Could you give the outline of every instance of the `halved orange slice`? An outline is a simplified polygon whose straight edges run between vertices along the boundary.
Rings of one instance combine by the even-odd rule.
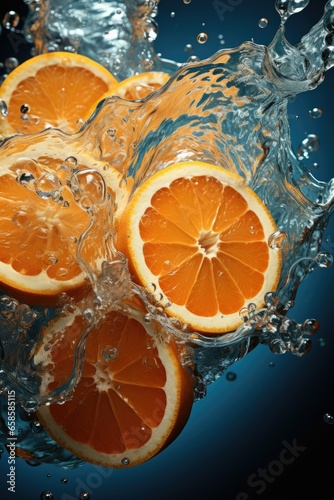
[[[63,292],[79,297],[90,286],[86,273],[77,260],[77,251],[81,236],[90,226],[92,219],[88,208],[95,203],[99,206],[105,189],[105,196],[114,198],[115,204],[115,218],[122,211],[127,199],[127,187],[121,183],[121,175],[109,165],[105,171],[105,163],[76,151],[68,144],[49,134],[36,142],[35,136],[25,136],[26,142],[31,139],[30,146],[26,146],[21,153],[17,140],[9,150],[14,152],[7,157],[5,149],[0,157],[0,289],[29,304],[44,306],[57,305],[59,296]],[[91,238],[83,248],[84,258],[96,268],[103,259],[105,241],[112,228],[106,216],[99,224],[95,224],[95,231]],[[81,190],[81,199],[78,193],[79,186]]]
[[[2,120],[3,135],[37,132],[49,127],[59,128],[67,133],[73,133],[80,129],[88,110],[108,91],[119,82],[104,66],[85,56],[68,52],[50,52],[33,57],[16,67],[3,82],[0,88],[0,99],[6,102],[8,114],[6,121]]]
[[[128,258],[131,271],[136,282],[154,291],[154,297],[163,304],[167,304],[166,312],[195,330],[214,334],[232,331],[242,323],[239,311],[250,303],[254,303],[258,308],[263,305],[266,292],[275,291],[280,276],[281,262],[280,252],[269,247],[268,239],[277,229],[271,214],[253,190],[247,187],[244,179],[220,167],[200,162],[194,161],[170,166],[150,177],[136,190],[123,215],[118,234],[118,247]]]
[[[64,403],[41,406],[37,411],[38,418],[55,441],[82,460],[106,467],[120,468],[138,465],[153,457],[174,440],[183,428],[189,417],[194,397],[192,372],[179,362],[180,349],[173,339],[158,340],[152,324],[146,324],[141,317],[127,317],[117,312],[110,312],[102,324],[91,331],[87,338],[85,359],[80,380],[74,391],[72,398]],[[33,361],[47,374],[41,388],[42,392],[57,388],[69,379],[73,366],[75,347],[84,329],[84,321],[82,316],[74,314],[66,318],[61,318],[44,330],[43,341]]]

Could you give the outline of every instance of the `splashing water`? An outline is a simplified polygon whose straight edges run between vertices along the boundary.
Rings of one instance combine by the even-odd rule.
[[[316,139],[309,134],[296,156],[291,145],[287,105],[299,93],[314,89],[323,81],[325,73],[334,63],[333,31],[334,1],[327,2],[322,19],[293,47],[285,38],[285,23],[290,16],[304,9],[309,1],[275,1],[276,9],[281,18],[281,24],[272,42],[266,47],[248,41],[234,49],[221,50],[208,59],[181,64],[161,59],[155,54],[152,44],[157,35],[156,17],[157,1],[130,0],[123,2],[51,1],[26,1],[30,10],[26,26],[27,38],[34,42],[36,53],[57,50],[80,52],[97,60],[109,68],[119,79],[150,69],[168,71],[172,77],[165,86],[142,101],[132,102],[110,97],[99,104],[93,115],[77,134],[69,136],[59,130],[47,130],[38,134],[38,139],[48,148],[55,143],[73,148],[73,175],[70,187],[77,203],[85,208],[85,194],[80,187],[81,181],[75,173],[75,150],[81,150],[114,167],[122,174],[124,182],[131,180],[133,191],[152,174],[177,161],[199,160],[218,165],[242,176],[268,207],[279,229],[268,242],[271,248],[282,253],[283,266],[277,292],[267,294],[263,310],[255,310],[252,304],[240,312],[244,324],[234,332],[210,338],[194,332],[168,318],[161,306],[157,307],[149,292],[131,283],[125,260],[115,249],[110,230],[113,225],[113,211],[107,196],[99,201],[93,198],[87,209],[92,222],[78,243],[78,261],[92,282],[94,294],[80,305],[72,303],[65,297],[59,311],[31,308],[8,296],[1,296],[1,390],[13,389],[26,410],[33,411],[42,403],[69,397],[78,377],[84,353],[84,342],[92,327],[111,309],[128,312],[125,300],[137,293],[147,307],[147,321],[156,322],[181,342],[198,347],[192,355],[198,376],[196,399],[205,396],[205,386],[220,377],[237,359],[241,359],[259,343],[266,343],[273,352],[280,354],[287,352],[302,356],[311,348],[310,338],[318,329],[318,321],[307,319],[301,324],[285,316],[292,306],[300,284],[308,273],[318,267],[330,267],[332,256],[321,250],[321,239],[333,209],[334,192],[332,180],[328,183],[317,180],[301,161],[316,148]],[[42,394],[39,373],[34,358],[39,331],[53,316],[73,312],[79,309],[84,312],[87,326],[77,346],[77,354],[72,378],[52,393]],[[0,149],[0,157],[15,154],[15,149],[36,160],[29,136],[15,136],[4,141]],[[85,249],[101,231],[101,220],[108,235],[100,267],[93,266]],[[17,353],[17,344],[27,346]],[[105,356],[116,355],[111,350]]]

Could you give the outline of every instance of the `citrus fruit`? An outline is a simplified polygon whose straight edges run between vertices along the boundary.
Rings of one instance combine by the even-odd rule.
[[[91,331],[87,338],[85,358],[80,379],[70,399],[62,404],[43,405],[37,411],[37,416],[53,439],[66,449],[81,459],[101,466],[117,468],[135,466],[150,459],[174,440],[180,432],[189,418],[193,401],[193,378],[190,368],[179,363],[179,346],[172,340],[160,341],[152,329],[140,318],[128,317],[116,312],[110,312],[102,324]],[[84,329],[82,316],[73,314],[50,325],[44,333],[42,344],[33,362],[46,370],[47,376],[41,391],[53,390],[70,378],[74,360],[75,346]]]
[[[195,161],[176,164],[159,171],[142,183],[134,193],[124,212],[120,226],[117,246],[129,260],[130,270],[136,282],[154,292],[154,297],[167,305],[166,312],[195,330],[216,333],[232,331],[242,322],[239,311],[250,303],[263,306],[265,292],[274,291],[279,280],[281,263],[280,253],[268,247],[268,239],[276,230],[275,222],[265,206],[253,190],[247,187],[243,178],[220,167],[200,162]]]
[[[104,169],[105,164],[77,151],[73,157],[73,148],[68,144],[63,142],[55,135],[49,134],[46,138],[40,137],[38,141],[34,139],[34,135],[22,136],[22,141],[15,141],[12,148],[9,142],[2,148],[0,156],[0,236],[2,244],[0,250],[0,289],[29,304],[44,306],[57,305],[59,295],[63,292],[79,297],[89,286],[86,273],[78,263],[77,253],[81,235],[90,227],[91,221],[88,205],[95,203],[99,208],[106,185],[107,198],[112,197],[115,201],[115,210],[122,210],[127,198],[126,187],[122,187],[120,174],[113,168]],[[91,230],[91,239],[87,238],[87,244],[82,244],[81,256],[91,265],[97,267],[103,258],[105,233],[109,234],[112,229],[111,222],[105,217],[101,217],[99,224],[94,224],[95,232]],[[30,147],[24,144],[30,141]]]
[[[49,127],[61,128],[65,133],[74,133],[81,127],[84,116],[94,103],[98,101],[104,93],[111,89],[117,82],[116,78],[104,67],[86,56],[68,52],[51,52],[36,56],[22,63],[11,72],[3,82],[0,88],[0,99],[6,102],[8,114],[6,118],[7,130],[3,123],[4,134],[13,133],[30,133],[40,131]]]

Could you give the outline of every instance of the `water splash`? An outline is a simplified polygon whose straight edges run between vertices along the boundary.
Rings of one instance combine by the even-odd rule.
[[[321,84],[327,71],[333,64],[333,2],[327,2],[323,17],[295,47],[285,39],[285,24],[289,17],[307,7],[308,1],[276,1],[276,7],[281,17],[281,25],[268,48],[247,41],[237,48],[221,50],[205,61],[192,60],[184,65],[160,60],[154,52],[152,44],[158,32],[154,19],[158,2],[130,0],[126,2],[60,2],[50,9],[51,0],[40,2],[29,2],[30,12],[26,30],[38,53],[53,50],[79,51],[99,60],[120,78],[148,68],[168,70],[173,76],[165,86],[143,101],[132,102],[117,98],[109,98],[100,103],[92,116],[77,134],[70,136],[58,130],[47,130],[36,135],[48,151],[55,144],[73,153],[64,162],[72,173],[69,183],[75,202],[89,214],[90,225],[77,241],[77,259],[92,285],[92,293],[81,302],[73,303],[66,296],[57,311],[30,307],[9,296],[2,296],[1,322],[2,392],[14,386],[21,404],[32,413],[41,402],[69,397],[79,377],[86,339],[90,331],[108,311],[117,309],[133,314],[127,300],[136,295],[146,307],[146,320],[182,342],[196,347],[190,356],[196,366],[197,380],[196,398],[205,397],[205,384],[212,383],[234,363],[261,343],[267,344],[272,352],[279,354],[287,352],[302,356],[311,350],[311,337],[320,325],[311,318],[300,324],[286,316],[294,301],[300,284],[307,274],[317,267],[330,267],[333,258],[321,250],[321,240],[328,221],[333,212],[333,182],[319,182],[302,162],[306,157],[304,153],[296,156],[291,145],[287,108],[290,99]],[[142,288],[131,282],[125,259],[116,249],[113,227],[115,209],[114,200],[108,195],[102,173],[93,170],[76,171],[76,150],[87,152],[96,159],[116,168],[134,191],[148,177],[176,161],[200,160],[219,165],[242,176],[268,207],[279,229],[269,242],[271,249],[282,253],[283,267],[277,291],[266,295],[264,308],[257,311],[251,304],[239,312],[244,324],[233,333],[209,338],[169,318],[162,304],[157,302],[152,290]],[[76,352],[72,377],[53,392],[43,391],[36,350],[41,329],[55,316],[65,316],[75,312],[84,318],[80,340],[74,347]],[[18,181],[42,197],[50,197],[57,203],[57,181],[45,167],[44,175],[38,181],[27,172]],[[30,135],[5,139],[0,149],[0,158],[24,153],[25,157],[37,160]],[[92,247],[97,247],[101,253],[96,261],[88,257]],[[102,232],[105,245],[95,245]],[[115,355],[110,347],[106,346],[106,357]],[[27,347],[18,353],[16,347],[18,342]],[[63,16],[65,6],[74,16]],[[6,103],[1,103],[2,114],[6,114]],[[52,349],[52,341],[44,347]],[[102,48],[96,55],[96,45]]]

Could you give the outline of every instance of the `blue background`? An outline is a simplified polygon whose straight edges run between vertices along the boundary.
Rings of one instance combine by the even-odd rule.
[[[207,396],[194,404],[190,420],[177,440],[158,456],[137,468],[125,470],[111,470],[95,468],[88,464],[76,470],[66,471],[50,465],[31,467],[22,460],[18,461],[16,494],[8,494],[3,478],[8,466],[4,459],[0,460],[0,498],[39,499],[42,491],[51,490],[56,500],[76,499],[82,489],[91,490],[92,500],[171,499],[247,500],[251,499],[332,500],[334,496],[334,425],[325,424],[323,416],[327,412],[334,414],[333,385],[333,368],[334,338],[332,313],[334,268],[315,270],[302,284],[290,316],[301,322],[307,318],[316,318],[320,323],[320,331],[314,336],[311,352],[302,359],[288,354],[279,356],[272,354],[266,346],[260,346],[230,368],[236,375],[235,381],[228,381],[225,375],[208,388]],[[272,0],[218,1],[228,7],[223,20],[215,8],[217,2],[206,0],[192,0],[188,6],[181,0],[160,0],[158,17],[159,33],[155,46],[163,57],[183,62],[190,56],[184,49],[187,44],[193,45],[195,55],[201,58],[208,57],[220,48],[234,47],[247,40],[266,45],[271,41],[280,21]],[[318,89],[299,96],[290,106],[292,139],[296,149],[307,134],[314,133],[320,137],[321,146],[309,162],[310,168],[315,161],[320,166],[314,173],[319,179],[328,180],[333,176],[333,131],[334,109],[333,96],[334,68]],[[325,1],[311,0],[305,11],[292,17],[287,24],[287,39],[295,44],[321,16]],[[277,461],[287,442],[298,446],[294,462],[280,467]],[[248,484],[249,476],[267,468],[277,475],[270,480],[254,486]],[[17,56],[12,43],[8,43],[8,35],[4,29],[1,38],[1,62],[7,56]],[[331,220],[324,238],[324,250],[334,252],[334,221]],[[11,9],[24,12],[22,2],[11,0],[1,0],[0,15]],[[307,112],[314,107],[321,107],[324,115],[316,121]],[[200,46],[196,40],[197,34],[204,31],[210,36],[207,43]],[[263,17],[268,18],[268,28],[260,29],[257,21]],[[63,476],[69,480],[67,484],[60,483]],[[218,36],[223,34],[224,46]]]

